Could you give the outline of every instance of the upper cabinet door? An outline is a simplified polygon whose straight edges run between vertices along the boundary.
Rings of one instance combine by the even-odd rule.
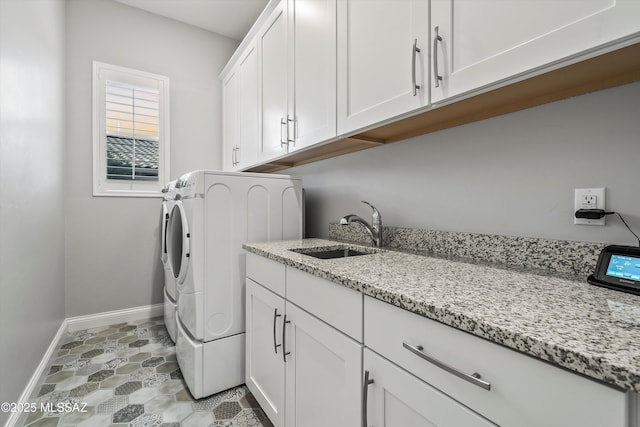
[[[528,0],[511,1],[497,0],[431,0],[431,35],[434,48],[432,55],[431,101],[435,102],[512,77],[517,75],[590,50],[640,31],[640,0],[558,0],[550,1]],[[437,79],[435,67],[441,80]]]
[[[257,156],[259,136],[258,119],[258,70],[257,51],[255,43],[252,43],[240,60],[240,70],[239,75],[240,79],[239,102],[240,128],[240,146],[236,154],[236,163],[242,168],[252,165],[257,162]]]
[[[258,128],[258,82],[257,51],[255,42],[252,42],[240,57],[237,63],[225,77],[223,81],[223,170],[238,170],[252,165],[257,162],[257,155],[259,135]]]
[[[289,109],[288,126],[289,152],[294,151],[329,139],[336,136],[336,0],[289,0],[289,7],[291,67],[293,78],[289,78]]]
[[[428,87],[429,19],[428,0],[339,0],[338,8],[338,134],[344,134],[402,114],[428,104],[429,100]]]
[[[287,45],[288,41],[287,32],[287,1],[283,0],[276,7],[258,34],[259,70],[259,87],[260,117],[259,124],[261,131],[258,156],[260,160],[268,160],[287,153],[287,137],[286,133],[288,108],[287,103],[288,62]]]
[[[222,82],[223,90],[223,148],[222,168],[227,171],[235,169],[237,164],[237,153],[240,142],[240,131],[241,127],[239,109],[239,67],[235,66],[229,73]]]

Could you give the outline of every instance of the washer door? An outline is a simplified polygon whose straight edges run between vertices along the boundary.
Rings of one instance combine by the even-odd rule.
[[[169,220],[167,235],[167,252],[172,272],[178,285],[184,282],[189,267],[190,247],[189,241],[190,237],[189,229],[184,207],[181,201],[177,201],[172,209]]]

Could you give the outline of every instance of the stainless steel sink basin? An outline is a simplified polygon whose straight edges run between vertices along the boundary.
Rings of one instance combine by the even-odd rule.
[[[329,247],[306,248],[302,249],[291,249],[291,251],[305,255],[321,259],[331,259],[349,257],[365,255],[377,253],[379,251],[372,249],[359,248],[355,249],[351,247],[343,246],[331,246]]]

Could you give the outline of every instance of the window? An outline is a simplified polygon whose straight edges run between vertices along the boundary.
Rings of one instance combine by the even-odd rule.
[[[162,76],[93,61],[93,196],[115,196],[158,197],[163,186],[169,179],[169,78]]]

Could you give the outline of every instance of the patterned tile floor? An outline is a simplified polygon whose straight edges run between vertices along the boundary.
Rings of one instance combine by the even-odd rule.
[[[29,401],[36,408],[36,412],[24,414],[18,425],[34,427],[50,427],[77,426],[81,427],[126,426],[134,427],[151,426],[169,427],[248,426],[272,426],[249,391],[243,385],[204,399],[196,400],[192,398],[186,387],[176,360],[175,347],[171,342],[161,317],[156,319],[118,324],[71,333],[63,338],[50,362],[47,372]]]

